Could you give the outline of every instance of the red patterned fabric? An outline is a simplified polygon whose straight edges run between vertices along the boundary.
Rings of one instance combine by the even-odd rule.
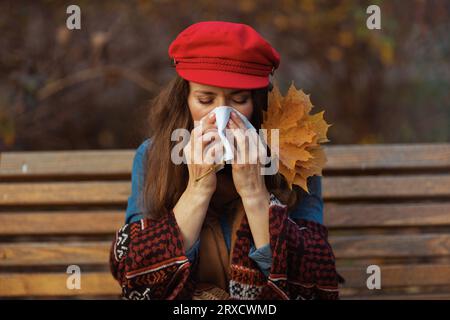
[[[318,223],[301,219],[293,220],[288,216],[287,207],[279,203],[272,203],[269,210],[270,244],[272,255],[272,265],[268,278],[261,272],[255,262],[248,256],[251,245],[251,232],[246,216],[243,217],[235,242],[230,269],[229,295],[231,299],[339,299],[338,283],[343,279],[336,273],[334,253],[327,239],[328,235],[326,227]],[[111,272],[122,288],[122,296],[126,299],[191,299],[196,287],[196,269],[198,258],[192,265],[188,260],[183,246],[181,234],[172,211],[168,215],[158,220],[148,218],[123,226],[117,233],[111,249],[110,262]]]

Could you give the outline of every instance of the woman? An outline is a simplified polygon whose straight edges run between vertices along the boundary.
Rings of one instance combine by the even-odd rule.
[[[213,109],[222,105],[231,106],[247,118],[257,130],[261,128],[262,110],[266,109],[269,86],[269,77],[279,65],[279,54],[252,28],[243,24],[213,21],[197,23],[184,30],[171,44],[169,52],[178,75],[153,102],[149,118],[150,136],[138,149],[134,160],[132,178],[132,193],[128,202],[126,223],[118,232],[111,248],[111,272],[123,288],[123,298],[132,299],[337,299],[339,278],[336,272],[333,252],[327,240],[327,230],[322,224],[321,178],[316,176],[308,178],[309,194],[295,188],[290,191],[282,175],[260,175],[260,163],[226,164],[223,170],[204,175],[212,166],[205,160],[195,164],[191,160],[202,155],[214,157],[214,148],[200,155],[194,145],[199,142],[206,149],[210,144],[220,142]],[[188,164],[173,164],[170,153],[178,142],[171,140],[172,132],[180,127],[191,131],[190,139],[182,152]],[[244,121],[233,111],[227,128],[239,131],[245,129]],[[238,143],[235,150],[245,150],[245,145]]]

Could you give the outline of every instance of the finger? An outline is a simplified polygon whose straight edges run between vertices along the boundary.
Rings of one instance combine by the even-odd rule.
[[[235,111],[231,111],[231,119],[234,121],[238,128],[245,129],[246,129],[246,126],[244,122],[240,116],[238,116],[238,115]]]
[[[197,130],[194,129],[192,134],[190,143],[191,145],[192,150],[197,150],[198,148],[198,151],[192,151],[197,154],[203,150],[206,144],[207,145],[211,140],[213,136],[216,140],[218,135],[217,130],[217,128],[211,126],[211,124],[208,126],[203,127],[205,128],[201,128],[200,126],[196,128]]]
[[[215,113],[210,113],[201,118],[200,121],[196,121],[194,125],[194,130],[193,128],[192,133],[195,135],[200,135],[210,128],[217,128],[216,120],[216,116]]]
[[[213,129],[210,129],[197,139],[200,141],[203,147],[204,146],[205,146],[216,141],[220,141],[220,137],[217,129],[211,128]]]
[[[209,164],[214,164],[219,163],[220,159],[219,157],[220,151],[219,153],[221,146],[221,141],[215,141],[208,145],[205,151],[204,159],[204,163]]]
[[[219,135],[216,128],[215,130],[214,130],[209,132],[208,132],[204,135],[200,137],[195,142],[196,145],[194,149],[195,159],[199,161],[195,163],[201,163],[203,162],[205,153],[212,147],[219,143],[220,144],[221,144],[221,140]]]
[[[252,164],[256,164],[258,163],[259,153],[259,149],[257,144],[252,137],[249,137],[248,141],[248,145],[249,163]]]
[[[203,116],[200,120],[200,124],[204,126],[208,126],[213,125],[216,121],[216,116],[214,112],[206,114],[204,117]]]
[[[229,127],[231,130],[232,134],[238,138],[240,140],[242,140],[245,136],[245,130],[239,127],[233,119],[230,119],[229,124],[228,122]]]
[[[208,145],[211,141],[220,139],[219,134],[218,136],[217,128],[213,127],[213,124],[208,124],[203,127],[199,126],[193,129],[190,140],[188,144],[184,149],[185,154],[189,162],[189,163],[193,163],[198,164],[202,162],[202,155],[206,145]],[[204,131],[203,133],[200,131]]]
[[[255,129],[249,129],[247,130],[248,136],[248,143],[250,159],[250,163],[255,164],[257,163],[259,159],[262,159],[262,152],[264,148],[262,145],[261,140]]]
[[[219,137],[217,130],[217,129],[213,128],[209,128],[207,131],[202,134],[198,134],[192,138],[192,145],[193,151],[196,155],[204,153],[203,152],[203,151],[208,144],[215,139],[218,139]]]
[[[246,142],[246,146],[249,147],[250,144],[254,144],[255,147],[257,145],[258,137],[256,130],[252,129],[248,129],[241,117],[238,115],[236,111],[232,111],[231,114],[231,118],[230,120],[232,128],[238,128],[243,130],[242,134],[244,137]]]
[[[248,147],[246,139],[245,132],[242,128],[238,128],[237,124],[233,121],[235,120],[230,119],[229,124],[230,130],[232,134],[234,142],[233,144],[235,151],[236,149],[235,155],[235,159],[237,163],[241,163],[242,164],[247,162],[248,160],[248,150],[247,152]]]
[[[255,129],[244,129],[241,128],[233,130],[236,134],[237,145],[238,151],[238,156],[240,156],[241,162],[248,164],[256,164],[259,158],[260,158],[259,154],[261,147],[259,144],[260,140],[258,135]]]
[[[252,128],[247,128],[241,118],[239,117],[240,122],[241,120],[241,124],[245,129],[244,133],[246,144],[246,150],[248,153],[249,159],[251,164],[257,163],[258,159],[262,158],[261,157],[261,152],[265,152],[264,149],[260,136],[258,134],[256,129]]]
[[[210,124],[211,124],[215,122],[215,114],[216,113],[212,112],[205,115],[200,119],[199,124],[205,124],[203,125]]]
[[[214,135],[214,140],[206,146],[205,150],[205,156],[209,154],[211,158],[212,155],[214,157],[207,160],[214,163],[218,163],[222,161],[223,155],[223,145],[222,141],[218,135],[217,132],[215,136]]]

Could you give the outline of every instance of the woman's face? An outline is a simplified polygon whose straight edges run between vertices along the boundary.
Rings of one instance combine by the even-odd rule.
[[[250,89],[232,89],[216,87],[197,83],[190,81],[189,84],[190,89],[188,99],[188,103],[191,114],[194,121],[199,121],[204,116],[216,107],[225,105],[226,106],[230,106],[234,108],[250,119],[253,111],[253,103]]]

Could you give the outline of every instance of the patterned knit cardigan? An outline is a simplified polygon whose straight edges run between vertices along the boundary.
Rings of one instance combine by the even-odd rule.
[[[328,241],[327,229],[322,225],[312,221],[289,218],[286,205],[281,204],[272,194],[269,210],[270,244],[272,255],[272,264],[268,278],[262,273],[255,262],[248,257],[251,246],[251,231],[245,214],[237,233],[236,240],[232,253],[230,272],[229,293],[231,299],[338,299],[338,282],[343,281],[336,271],[334,254]],[[196,284],[195,278],[198,257],[192,265],[186,256],[181,233],[172,210],[167,215],[157,220],[147,218],[125,225],[118,231],[111,247],[110,260],[111,272],[122,288],[122,298],[127,299],[192,299]]]

